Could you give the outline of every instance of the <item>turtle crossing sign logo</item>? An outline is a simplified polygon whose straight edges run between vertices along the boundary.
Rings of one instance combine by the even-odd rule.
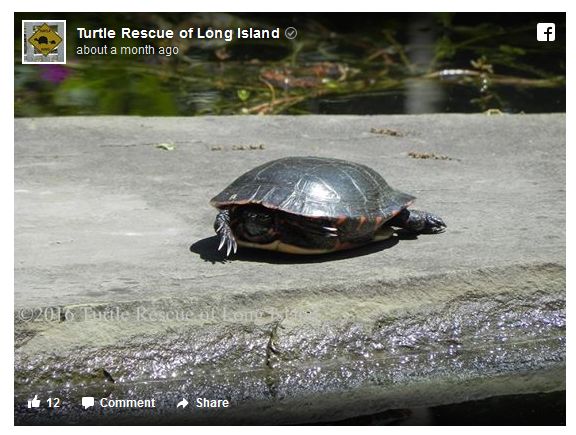
[[[62,20],[22,20],[22,64],[66,64],[66,46],[65,42],[66,30],[66,21]]]

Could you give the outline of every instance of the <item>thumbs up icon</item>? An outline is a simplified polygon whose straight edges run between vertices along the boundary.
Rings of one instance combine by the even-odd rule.
[[[28,401],[28,408],[36,408],[40,407],[40,401],[37,397],[37,395],[35,395],[33,399],[29,400]]]

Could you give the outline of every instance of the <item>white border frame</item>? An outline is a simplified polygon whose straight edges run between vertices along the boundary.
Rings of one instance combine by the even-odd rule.
[[[330,2],[318,0],[292,0],[288,2],[273,2],[261,0],[218,0],[210,2],[194,2],[177,0],[170,2],[131,2],[119,0],[101,0],[97,3],[79,2],[48,2],[39,0],[28,0],[24,2],[4,2],[0,19],[8,34],[14,34],[14,12],[21,12],[99,12],[390,12],[439,12],[443,11],[468,12],[574,12],[576,3],[565,0],[549,0],[545,2],[509,0],[485,0],[481,2],[467,2],[452,0],[412,0],[408,2],[377,2],[373,0],[356,0],[352,2]],[[0,147],[1,176],[0,197],[5,208],[0,216],[3,243],[0,252],[2,271],[1,288],[4,293],[0,341],[4,349],[4,357],[0,361],[0,368],[4,374],[0,399],[0,426],[7,433],[31,433],[41,431],[47,435],[78,432],[78,426],[28,427],[13,427],[13,400],[14,338],[13,317],[14,295],[14,198],[13,194],[14,160],[13,146]],[[488,434],[492,435],[565,434],[574,423],[573,413],[567,412],[567,426],[563,427],[529,426],[469,426],[465,427],[413,426],[409,427],[393,426],[368,426],[360,427],[332,426],[298,427],[280,426],[271,428],[266,426],[216,427],[169,426],[169,430],[175,434],[188,434],[196,429],[209,434],[234,434],[267,435],[272,431],[279,434],[290,434],[301,431],[322,434],[348,434],[352,431],[364,434],[431,434],[435,435]],[[0,83],[2,99],[2,137],[7,145],[14,142],[14,76]],[[143,435],[157,433],[161,426],[115,427],[83,426],[80,431],[90,434],[100,434],[104,431]],[[572,305],[572,278],[574,230],[567,224],[567,280],[566,293],[568,318],[574,312]],[[566,13],[566,71],[572,70],[576,62],[576,57],[568,53],[573,53],[575,32],[572,25],[576,23],[575,13]],[[567,390],[567,411],[574,406],[572,366],[574,353],[570,338],[571,322],[567,323]],[[574,106],[575,85],[572,80],[567,80],[566,123],[567,144],[572,143],[574,127],[568,114]],[[574,192],[574,147],[566,146],[567,163],[566,182],[568,200]],[[567,220],[574,214],[574,202],[566,201]]]
[[[22,64],[32,65],[55,64],[66,64],[66,55],[67,25],[66,20],[58,20],[50,19],[52,20],[45,19],[47,20],[21,20],[22,30]],[[49,25],[58,24],[62,23],[64,28],[63,35],[59,35],[62,39],[62,44],[57,48],[63,50],[63,61],[57,61],[53,62],[47,61],[42,61],[38,62],[34,61],[27,61],[25,58],[25,44],[28,42],[25,38],[25,23],[45,23]]]

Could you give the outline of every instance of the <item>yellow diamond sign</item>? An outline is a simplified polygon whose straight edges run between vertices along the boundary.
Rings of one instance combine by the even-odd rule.
[[[47,24],[45,23],[38,27],[32,36],[28,40],[29,43],[34,46],[35,49],[40,52],[45,56],[46,56],[57,48],[57,46],[62,42],[62,38]]]

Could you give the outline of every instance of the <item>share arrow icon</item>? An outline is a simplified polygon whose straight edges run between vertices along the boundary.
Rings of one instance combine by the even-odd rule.
[[[186,408],[188,405],[189,403],[184,397],[183,400],[179,402],[178,403],[176,407],[179,408],[179,407]]]

